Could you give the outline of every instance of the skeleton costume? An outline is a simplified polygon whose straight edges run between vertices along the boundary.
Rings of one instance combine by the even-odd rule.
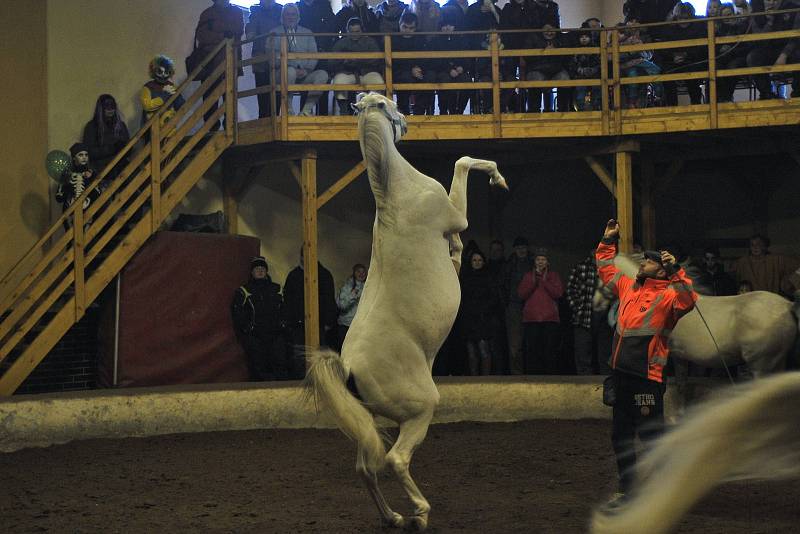
[[[56,193],[56,200],[61,203],[64,211],[66,211],[82,193],[86,190],[95,179],[97,174],[93,168],[89,165],[88,146],[82,143],[74,143],[70,149],[70,153],[73,161],[71,168],[64,172],[60,183]],[[83,210],[87,209],[91,203],[98,198],[101,192],[99,187],[93,190],[83,201]]]

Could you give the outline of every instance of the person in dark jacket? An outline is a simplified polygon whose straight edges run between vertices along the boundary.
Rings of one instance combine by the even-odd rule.
[[[385,0],[375,7],[375,12],[378,19],[379,31],[382,33],[396,33],[400,31],[399,26],[400,19],[402,15],[408,8],[408,4],[399,0]]]
[[[499,306],[499,296],[496,292],[491,280],[490,274],[486,266],[486,260],[482,252],[476,250],[471,253],[468,265],[461,273],[461,303],[459,312],[460,330],[466,346],[468,362],[467,368],[470,375],[490,375],[492,368],[492,356],[490,344],[493,336],[493,327],[492,318]]]
[[[83,143],[87,148],[90,160],[98,171],[102,172],[105,168],[125,146],[130,138],[128,129],[120,113],[116,102],[113,96],[109,94],[102,94],[97,99],[93,118],[85,126],[83,132]],[[103,181],[108,183],[120,173],[129,159],[126,155],[106,176]]]
[[[716,50],[716,62],[717,70],[742,68],[747,66],[747,56],[751,48],[751,43],[740,42],[717,45]],[[746,34],[750,25],[749,20],[745,18],[724,19],[716,23],[716,37],[722,37],[736,36]],[[722,102],[733,102],[733,96],[739,77],[717,77],[717,101]],[[720,17],[732,17],[735,13],[735,6],[730,3],[724,3],[720,8]]]
[[[466,46],[463,36],[453,34],[453,32],[461,29],[456,25],[459,19],[452,10],[442,10],[439,30],[446,34],[436,36],[429,46],[432,50],[443,51],[455,51],[464,50]],[[469,81],[469,58],[449,57],[434,60],[437,80],[440,83],[464,83]],[[460,115],[464,112],[468,99],[468,91],[454,90],[439,90],[439,106],[440,114]]]
[[[72,159],[71,167],[62,174],[61,181],[55,195],[57,201],[62,204],[62,211],[66,211],[84,192],[97,178],[97,172],[91,164],[87,145],[81,143],[75,143],[69,148]],[[85,211],[92,203],[98,199],[102,189],[99,187],[92,190],[84,199],[81,208]],[[70,230],[69,221],[64,221],[65,229]],[[86,220],[87,225],[91,222]]]
[[[637,20],[642,24],[646,24],[664,22],[670,17],[676,5],[680,3],[680,0],[627,0],[623,6],[623,13],[625,21],[632,20]],[[661,40],[661,33],[665,28],[665,26],[648,28],[646,32],[650,40]]]
[[[527,81],[556,80],[570,80],[569,69],[571,60],[571,56],[535,56],[528,58],[527,67]],[[543,29],[548,31],[529,33],[529,43],[527,47],[532,49],[536,48],[545,50],[550,49],[563,48],[567,44],[563,35],[550,25],[546,24]],[[552,93],[551,88],[544,91],[540,88],[529,89],[528,112],[536,113],[542,110],[548,112],[553,110]],[[565,112],[572,107],[572,91],[568,88],[560,88],[557,90],[558,96],[558,111]],[[544,100],[544,108],[540,107]]]
[[[333,33],[337,32],[336,19],[329,0],[301,0],[296,3],[299,12],[301,25],[314,33]],[[330,36],[315,35],[318,52],[326,52],[330,51],[335,39]],[[328,115],[328,93],[324,91],[317,101],[318,115]],[[309,93],[305,92],[301,96],[301,108],[304,108],[309,97]],[[325,62],[320,60],[318,67],[323,70],[325,69]]]
[[[435,83],[436,79],[435,61],[424,59],[412,59],[396,59],[392,67],[394,83]],[[417,35],[417,15],[406,11],[400,19],[400,32],[404,35],[392,37],[392,50],[397,51],[425,51],[427,48],[425,39]],[[397,100],[398,110],[404,114],[424,115],[432,112],[433,91],[397,91]],[[414,100],[414,108],[410,109],[410,98],[413,94]]]
[[[534,268],[524,275],[518,287],[518,297],[524,301],[523,318],[525,337],[525,374],[545,374],[554,375],[559,374],[560,366],[558,360],[559,327],[560,321],[558,302],[564,292],[564,286],[558,273],[551,270],[546,249],[539,248],[534,253]]]
[[[528,0],[510,0],[503,8],[500,15],[500,22],[499,29],[504,30],[527,30],[534,27],[536,23],[533,19],[535,12]],[[511,81],[518,79],[518,72],[524,63],[523,57],[508,57],[501,59],[502,80]],[[508,110],[521,113],[525,98],[520,98],[516,90],[508,89],[502,91],[501,102],[504,111]],[[503,34],[504,49],[524,49],[527,41],[527,33],[526,32]],[[512,99],[516,99],[516,104],[512,106]],[[519,91],[524,94],[524,90]]]
[[[240,45],[241,37],[244,31],[244,20],[242,10],[236,6],[231,5],[229,0],[213,0],[213,5],[202,12],[195,31],[197,46],[207,55],[225,39],[233,39],[235,44],[239,49],[239,55],[241,58],[241,49]],[[212,73],[214,69],[224,61],[225,50],[221,50],[210,63],[208,69],[203,69],[204,72]],[[219,102],[215,102],[203,116],[206,122],[217,111]],[[210,96],[216,86],[211,86],[203,96],[204,100]],[[212,131],[221,128],[219,122],[211,128]],[[244,75],[240,67],[237,75]]]
[[[695,47],[660,50],[655,56],[655,63],[660,67],[663,74],[681,73],[707,70],[707,46],[701,46]],[[706,24],[699,22],[688,22],[696,19],[694,6],[687,2],[683,2],[675,7],[675,20],[684,22],[667,26],[660,32],[660,41],[672,41],[696,39],[706,39],[707,31]],[[702,80],[693,79],[681,82],[686,86],[692,104],[702,104],[701,86]],[[678,103],[677,85],[676,81],[663,82],[665,105],[675,107]]]
[[[747,67],[768,66],[778,66],[800,62],[800,38],[782,39],[755,42],[752,49],[747,56]],[[764,33],[800,29],[800,16],[797,12],[774,15],[770,11],[800,8],[800,1],[794,0],[764,0],[764,16],[755,17],[753,33]],[[769,74],[754,76],[754,82],[758,90],[760,99],[770,99],[779,97],[772,90]],[[800,79],[797,72],[785,74],[792,75],[793,96],[798,96],[797,92],[800,85]]]
[[[519,236],[514,239],[512,246],[514,251],[509,257],[504,267],[503,280],[503,294],[505,306],[505,321],[508,349],[508,365],[509,373],[513,375],[522,374],[524,370],[522,317],[524,300],[519,297],[517,289],[523,277],[533,266],[533,259],[529,251],[529,243],[526,238]]]
[[[251,272],[249,281],[234,292],[231,308],[232,320],[237,337],[247,356],[250,378],[255,381],[284,379],[288,377],[285,359],[285,347],[282,335],[280,316],[282,301],[280,286],[272,281],[268,273],[268,265],[264,256],[256,256],[251,261]]]
[[[533,28],[542,28],[546,25],[549,25],[554,28],[561,28],[561,22],[558,4],[551,0],[533,0],[531,4],[533,12],[532,16]]]
[[[474,31],[480,30],[488,33],[465,36],[470,44],[469,48],[485,50],[489,50],[491,46],[491,30],[499,29],[500,21],[500,8],[496,6],[497,0],[479,0],[469,6],[467,12],[467,30]],[[478,100],[472,107],[472,114],[482,113],[490,114],[493,110],[492,90],[481,90],[477,92]],[[475,81],[484,82],[492,81],[492,71],[491,58],[478,58],[475,62]],[[498,44],[500,48],[504,48],[502,36],[498,34]]]
[[[298,380],[305,376],[305,357],[303,349],[305,342],[305,317],[304,268],[304,255],[301,247],[299,265],[288,273],[283,289],[284,304],[282,311],[282,318],[286,325],[287,333],[294,348],[290,376]],[[319,326],[320,328],[319,337],[321,345],[334,347],[338,344],[335,338],[338,309],[336,302],[336,291],[332,274],[318,261]]]
[[[336,30],[343,34],[348,33],[348,21],[353,18],[358,18],[361,22],[361,30],[365,33],[379,33],[378,19],[372,8],[367,4],[366,0],[351,0],[345,3],[335,17],[335,26]],[[375,37],[370,38],[375,40]]]
[[[252,39],[258,36],[263,36],[253,42],[251,57],[265,55],[268,49],[266,42],[268,38],[266,34],[281,24],[281,16],[282,6],[273,0],[261,0],[259,4],[251,6],[249,19],[245,29],[246,39]],[[269,62],[253,63],[252,68],[254,74],[256,87],[270,85],[271,71]],[[262,93],[257,95],[259,110],[259,118],[267,117],[271,115],[270,93]],[[277,99],[281,99],[278,94]]]
[[[378,59],[355,60],[341,59],[341,60],[330,60],[329,67],[334,73],[332,84],[383,84],[383,78],[380,73],[383,69],[383,62]],[[362,21],[357,18],[351,18],[347,24],[347,35],[335,43],[332,49],[333,52],[378,52],[379,48],[373,37],[361,35],[363,30]],[[340,115],[352,115],[350,108],[350,97],[348,91],[335,91],[335,97]]]
[[[447,16],[449,21],[457,28],[457,31],[464,31],[467,27],[467,15],[469,4],[468,0],[449,0],[441,7],[441,15],[443,18]]]
[[[600,56],[592,53],[574,55],[570,67],[570,75],[571,79],[595,79],[600,77]],[[575,96],[576,106],[578,111],[585,111],[600,110],[601,106],[601,97],[600,88],[595,86],[584,86],[575,88]],[[593,38],[595,34],[590,28],[588,22],[583,22],[581,28],[586,30],[579,33],[577,47],[597,47],[599,44]]]

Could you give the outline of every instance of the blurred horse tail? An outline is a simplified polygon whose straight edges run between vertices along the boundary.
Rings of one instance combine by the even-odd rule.
[[[689,412],[681,424],[663,436],[637,466],[637,479],[629,500],[619,507],[599,509],[593,515],[591,529],[592,534],[659,534],[673,531],[683,516],[703,497],[721,482],[734,480],[791,478],[800,475],[800,425],[797,420],[800,409],[800,371],[776,375],[744,385],[726,388]]]

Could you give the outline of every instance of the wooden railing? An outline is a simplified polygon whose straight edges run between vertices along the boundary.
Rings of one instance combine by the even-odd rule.
[[[0,395],[10,395],[70,327],[84,315],[85,311],[145,241],[160,227],[164,220],[225,148],[234,142],[236,129],[236,69],[235,50],[230,41],[224,41],[189,75],[176,92],[132,138],[91,184],[0,282]],[[198,80],[201,72],[219,54],[223,57],[169,121],[164,123],[163,118],[179,95],[188,93],[192,81]],[[84,210],[82,201],[99,189],[99,197]],[[225,101],[207,120],[203,117],[221,98]],[[211,131],[224,118],[225,132]]]
[[[799,72],[800,64],[779,65],[730,69],[720,69],[717,65],[717,45],[738,43],[750,43],[780,39],[800,39],[800,30],[765,33],[754,33],[725,37],[717,35],[717,23],[723,20],[765,16],[754,14],[610,28],[557,30],[570,33],[593,33],[599,36],[599,46],[572,48],[540,49],[501,49],[499,36],[516,33],[540,33],[547,30],[454,32],[467,38],[489,34],[489,48],[485,50],[398,52],[392,50],[392,37],[403,34],[366,34],[382,40],[383,50],[379,52],[349,53],[297,53],[289,51],[286,34],[267,34],[248,40],[267,39],[267,53],[241,61],[242,66],[267,63],[274,84],[238,92],[239,99],[269,92],[272,110],[279,109],[279,116],[262,121],[260,136],[249,138],[245,142],[280,140],[322,140],[335,138],[320,129],[315,135],[308,134],[314,125],[341,124],[342,118],[355,125],[354,119],[337,117],[288,117],[292,93],[310,91],[378,91],[392,95],[399,91],[421,91],[450,90],[491,91],[491,115],[414,117],[409,122],[410,130],[416,120],[427,127],[473,122],[492,127],[488,133],[484,127],[480,132],[479,137],[504,137],[598,135],[615,135],[650,132],[638,129],[636,122],[647,115],[664,114],[664,108],[633,110],[623,109],[623,86],[689,80],[705,80],[706,104],[671,107],[692,115],[690,123],[680,119],[664,127],[664,131],[748,126],[749,115],[732,113],[743,107],[718,101],[717,81],[722,78]],[[532,114],[504,113],[500,105],[502,91],[536,88],[571,88],[575,87],[600,87],[601,106],[599,111],[548,113],[546,117]],[[289,59],[345,60],[383,59],[383,84],[330,84],[325,86],[306,84],[288,84],[286,75]],[[599,78],[541,81],[501,80],[501,61],[505,58],[524,58],[548,56],[572,56],[578,54],[598,54],[601,71]],[[490,60],[490,79],[461,83],[423,83],[401,84],[393,82],[392,65],[396,59],[437,59],[455,57]],[[686,48],[703,47],[708,55],[701,63],[686,71],[627,77],[620,67],[622,53]],[[706,38],[653,42],[637,45],[620,45],[620,32],[638,28],[644,30],[656,27],[687,23],[705,25]],[[477,132],[454,131],[450,128],[455,138],[468,138]],[[543,121],[552,121],[552,129],[540,130]],[[800,11],[795,9],[770,12],[775,15]],[[537,124],[525,129],[524,120]],[[504,121],[514,125],[514,130],[505,127]],[[721,119],[720,106],[726,111]],[[762,103],[753,103],[756,110]],[[354,137],[351,130],[346,138]],[[317,34],[331,37],[336,34]],[[419,36],[433,34],[419,32]],[[563,118],[561,127],[556,123]]]

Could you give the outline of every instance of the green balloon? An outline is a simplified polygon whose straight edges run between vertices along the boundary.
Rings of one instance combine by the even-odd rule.
[[[45,164],[48,175],[55,181],[59,182],[63,173],[67,170],[71,168],[71,158],[69,154],[60,150],[54,150],[47,153]]]

